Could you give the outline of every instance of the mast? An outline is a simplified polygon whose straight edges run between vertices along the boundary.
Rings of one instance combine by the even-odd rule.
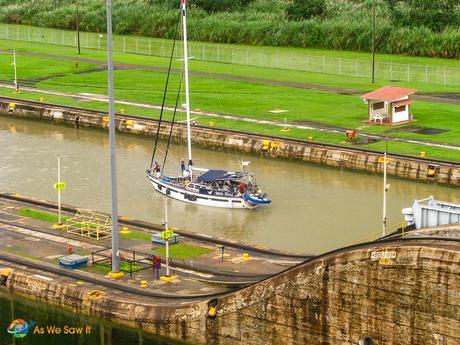
[[[192,178],[192,168],[193,164],[192,160],[191,141],[190,115],[190,108],[189,89],[188,66],[188,55],[187,38],[186,15],[186,0],[181,0],[182,16],[183,35],[184,63],[185,88],[186,98],[186,104],[187,126],[187,135],[188,157],[189,161],[188,161],[190,177]]]

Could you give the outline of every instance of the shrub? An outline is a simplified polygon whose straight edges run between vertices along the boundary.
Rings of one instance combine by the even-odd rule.
[[[323,16],[326,10],[326,0],[293,0],[293,2],[287,7],[286,11],[286,15],[288,19],[297,21],[314,18],[321,17]]]
[[[209,13],[216,12],[229,11],[233,11],[247,6],[254,0],[193,0],[192,5],[200,8],[204,10]]]

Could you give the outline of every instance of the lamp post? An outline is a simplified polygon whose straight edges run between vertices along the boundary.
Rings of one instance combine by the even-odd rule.
[[[118,218],[117,195],[117,185],[116,162],[116,151],[115,128],[114,94],[113,68],[112,51],[112,0],[107,0],[107,35],[108,75],[109,114],[109,131],[110,153],[111,190],[112,205],[111,206],[112,228],[112,276],[116,277],[120,276],[119,263],[120,262],[118,244]]]
[[[385,145],[384,160],[384,164],[383,171],[384,169],[383,194],[383,205],[382,224],[382,236],[386,236],[387,216],[387,194],[389,187],[387,183],[387,140],[385,137]]]
[[[372,3],[372,83],[376,82],[375,81],[375,0],[373,0]]]
[[[81,53],[80,42],[80,28],[79,30],[80,24],[79,12],[78,1],[76,4],[76,25],[77,43],[77,47],[78,55],[82,54]]]
[[[15,92],[18,92],[19,90],[17,75],[17,69],[16,56],[15,49],[13,49],[13,62],[12,64],[14,68],[14,82]]]

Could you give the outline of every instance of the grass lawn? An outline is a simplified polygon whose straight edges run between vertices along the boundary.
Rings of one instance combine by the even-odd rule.
[[[452,161],[460,162],[460,150],[451,150],[442,148],[434,147],[430,147],[425,145],[409,143],[397,142],[392,142],[388,141],[388,152],[403,152],[409,155],[420,156],[421,151],[426,152],[427,157],[435,158],[439,158]],[[375,150],[384,151],[385,149],[385,141],[380,141],[382,142],[373,143],[365,146],[366,148]]]
[[[98,66],[88,63],[78,62],[78,68],[74,62],[67,60],[61,60],[49,58],[29,57],[18,55],[16,56],[17,72],[19,81],[26,79],[35,78],[46,77],[58,75],[64,75],[79,72],[87,71]],[[0,80],[14,80],[14,70],[12,65],[13,59],[13,55],[9,53],[0,53],[0,76]]]
[[[134,231],[132,231],[128,233],[120,233],[120,237],[123,239],[136,240],[143,241],[147,241],[151,242],[151,235],[147,233],[138,232]]]
[[[194,77],[191,81],[191,91],[190,95],[192,108],[225,114],[232,114],[283,121],[285,117],[289,121],[311,121],[342,126],[350,126],[350,121],[357,122],[366,117],[366,107],[357,96],[339,95],[334,93],[247,82],[242,82],[202,77]],[[115,71],[115,98],[136,102],[145,102],[153,104],[161,104],[166,73],[142,70]],[[107,75],[104,71],[85,75],[59,77],[37,83],[37,88],[79,93],[105,94],[107,87]],[[170,92],[167,99],[167,105],[171,106],[175,104],[176,92],[179,82],[179,75],[173,75],[170,79]],[[271,114],[270,109],[287,109],[288,113],[278,114]]]
[[[29,209],[20,209],[17,213],[18,215],[35,219],[41,220],[47,222],[53,223],[57,223],[58,221],[58,215],[48,213],[40,211]],[[61,217],[61,220],[64,221],[68,218],[66,217]]]
[[[369,126],[364,121],[367,116],[367,107],[357,95],[296,88],[253,81],[232,80],[206,76],[192,76],[191,81],[191,104],[193,109],[283,122],[285,118],[290,122],[301,124],[315,123],[352,129],[356,129],[360,132],[460,145],[460,105],[416,101],[411,108],[416,122],[409,125],[446,130],[442,133],[429,135],[406,131],[404,126],[393,127]],[[52,77],[35,83],[38,88],[75,93],[107,94],[107,72],[73,74],[76,70],[74,62],[66,60],[22,56],[20,61],[23,66],[25,78]],[[198,61],[191,61],[191,69],[198,72],[220,73],[276,80],[345,87],[367,90],[387,83],[371,85],[367,79],[248,66]],[[161,104],[166,73],[150,70],[115,70],[115,98],[142,103]],[[217,127],[233,129],[262,134],[304,139],[311,137],[317,142],[347,145],[344,135],[317,131],[292,129],[288,132],[281,132],[279,127],[236,120],[201,116],[196,121],[206,126],[211,120]],[[43,96],[47,102],[107,111],[107,102],[81,101],[72,98],[25,92],[15,94],[9,89],[0,89],[0,95],[36,100]],[[67,56],[72,59],[77,56],[73,47],[0,40],[0,50],[7,44],[11,49],[11,43],[18,44],[17,50]],[[169,60],[164,58],[118,53],[115,60],[130,63],[166,67]],[[116,111],[123,109],[129,114],[157,118],[160,111],[132,106],[116,105]],[[171,106],[175,103],[175,93],[179,80],[179,74],[173,74],[170,81],[170,93],[166,103]],[[459,157],[458,151],[452,152],[442,149],[432,150],[426,147],[420,151],[432,151],[435,158]],[[97,50],[84,50],[82,57],[104,61],[107,53]],[[420,88],[425,91],[458,91],[458,88],[421,84]],[[407,153],[405,145],[394,145],[394,152]],[[96,65],[80,63],[77,70],[84,71]],[[7,63],[10,55],[0,54],[0,62]],[[273,109],[284,109],[289,111],[281,114],[269,113]],[[12,67],[7,72],[6,79],[12,79]],[[434,64],[440,64],[444,59],[432,59]],[[403,85],[419,88],[415,83],[408,83]],[[165,120],[170,119],[172,114],[166,111]],[[179,61],[174,61],[175,66],[179,68]],[[179,113],[178,120],[185,116]]]
[[[379,86],[388,85],[405,86],[415,88],[420,92],[458,92],[458,86],[451,85],[428,84],[416,82],[393,82],[386,80],[376,80],[376,84],[372,84],[370,78],[344,76],[328,74],[249,66],[233,64],[191,60],[189,64],[190,71],[227,74],[237,76],[259,78],[293,82],[299,82],[356,89],[366,91],[371,90]],[[83,49],[82,55],[77,55],[76,48],[56,45],[6,40],[0,40],[0,49],[10,49],[13,45],[17,51],[55,55],[66,56],[70,58],[84,58],[97,60],[103,62],[107,59],[106,52],[94,49]],[[150,66],[167,67],[169,62],[168,58],[114,52],[114,62],[136,64]],[[393,57],[391,61],[406,63],[420,63],[424,65],[456,67],[460,69],[460,63],[456,60],[399,56],[386,55],[382,56],[377,55],[377,59],[384,59],[389,62],[389,57]],[[315,52],[327,52],[343,57],[366,56],[371,54],[351,52],[327,51],[311,50]],[[175,60],[173,64],[173,68],[180,68],[180,62]],[[283,48],[287,49],[297,49],[295,48]]]
[[[272,135],[289,138],[302,139],[313,137],[314,142],[323,143],[331,143],[345,146],[349,146],[343,134],[328,133],[311,130],[292,129],[287,132],[281,132],[280,127],[219,118],[207,117],[204,116],[197,119],[197,123],[203,125],[208,125],[211,120],[218,127],[228,129],[241,130],[255,133],[263,135]],[[44,97],[46,102],[98,110],[107,111],[107,103],[94,101],[86,102],[79,101],[69,97],[49,95],[41,93],[27,92],[22,92],[18,94],[14,94],[11,90],[0,88],[0,95],[38,101],[40,97]],[[445,159],[460,161],[460,151],[447,149],[436,148],[435,150],[428,146],[421,145],[395,143],[389,146],[389,152],[419,155],[421,151],[429,152],[429,156],[434,158]],[[125,109],[126,113],[139,116],[152,117],[158,117],[158,111],[134,106],[126,106],[116,105],[116,111],[120,111],[121,107]],[[358,128],[365,127],[366,132],[376,133],[380,133],[389,129],[387,126],[367,126],[360,123]],[[363,148],[382,150],[385,148],[379,144],[364,145]],[[438,140],[435,135],[426,136],[420,134],[419,137],[428,140]],[[458,131],[460,126],[453,123],[451,128],[453,132]],[[172,115],[166,112],[165,118],[170,119]],[[417,149],[411,149],[409,153],[405,149],[417,146]],[[399,136],[410,135],[409,133],[398,133]],[[429,104],[432,106],[445,106],[440,104]],[[387,133],[390,136],[395,134]],[[443,134],[447,136],[449,132]],[[415,123],[417,126],[421,123]]]
[[[171,259],[182,259],[200,256],[209,253],[213,251],[211,249],[197,246],[184,243],[178,243],[169,245],[169,253]],[[154,253],[163,257],[165,257],[166,253],[166,249],[164,246],[159,249],[154,250]]]
[[[105,275],[111,272],[111,267],[110,263],[99,263],[93,266],[89,266],[79,269],[88,272]],[[121,261],[119,266],[121,271],[128,272],[129,272],[130,268],[130,264],[127,262]],[[134,273],[135,272],[138,271],[142,269],[142,266],[138,265],[132,265],[132,269]]]
[[[283,122],[285,117],[289,122],[310,122],[355,129],[363,127],[363,121],[367,116],[367,106],[355,95],[343,95],[335,93],[248,82],[243,82],[201,77],[194,77],[191,82],[191,101],[193,108],[225,114],[236,114],[250,117],[273,120]],[[387,135],[460,145],[460,105],[433,103],[416,101],[413,106],[414,117],[417,121],[414,125],[444,129],[448,132],[430,136],[415,133],[393,132]],[[136,102],[146,102],[159,105],[162,99],[165,76],[164,72],[138,70],[115,71],[116,84],[115,91],[116,98]],[[81,76],[70,76],[60,77],[38,83],[39,88],[69,92],[106,94],[106,72],[99,72]],[[380,133],[389,127],[367,126],[362,131],[370,133]],[[171,90],[178,88],[178,75],[173,75],[170,81]],[[172,107],[175,102],[175,92],[170,92],[166,102]],[[273,114],[268,111],[279,108],[289,111],[285,113]],[[246,124],[248,131],[253,131],[252,124]],[[152,111],[150,115],[154,117],[158,113]],[[214,121],[220,125],[223,121]]]

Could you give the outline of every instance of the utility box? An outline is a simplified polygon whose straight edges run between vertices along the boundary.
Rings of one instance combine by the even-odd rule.
[[[161,233],[157,233],[152,235],[152,243],[155,244],[166,245],[166,240],[161,237]],[[169,244],[174,244],[179,242],[180,237],[178,234],[174,234],[173,237],[169,238]]]

